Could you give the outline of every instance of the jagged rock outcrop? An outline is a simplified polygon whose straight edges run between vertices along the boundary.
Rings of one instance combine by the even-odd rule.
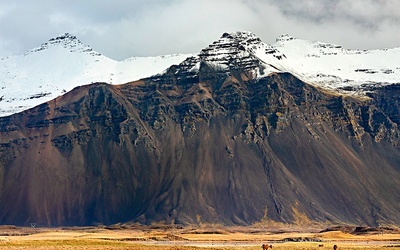
[[[0,223],[24,225],[33,222],[46,225],[81,225],[123,222],[132,220],[144,223],[163,221],[167,223],[197,223],[252,224],[266,219],[290,223],[303,220],[374,225],[400,222],[400,196],[399,103],[398,98],[400,89],[395,85],[377,88],[361,99],[340,95],[308,85],[289,73],[275,73],[260,77],[259,72],[265,65],[245,50],[243,56],[236,56],[242,44],[225,35],[222,39],[232,41],[227,48],[230,53],[218,63],[208,59],[214,45],[180,64],[172,67],[163,74],[139,81],[117,86],[98,83],[77,88],[63,96],[27,111],[0,119]]]

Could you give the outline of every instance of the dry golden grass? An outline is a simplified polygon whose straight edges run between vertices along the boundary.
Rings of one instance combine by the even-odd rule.
[[[242,228],[226,228],[218,226],[204,227],[178,229],[170,227],[150,228],[113,228],[113,230],[101,228],[44,229],[16,228],[0,228],[0,249],[81,249],[98,250],[111,249],[122,249],[145,250],[153,249],[174,250],[229,250],[240,250],[261,249],[261,243],[268,243],[273,245],[273,249],[284,250],[333,249],[333,245],[337,244],[340,250],[351,249],[372,249],[381,250],[400,249],[400,234],[376,234],[356,235],[335,231],[320,233],[311,231],[302,232],[278,230],[268,232],[264,229],[252,227]],[[286,238],[309,238],[318,239],[323,242],[281,242]]]

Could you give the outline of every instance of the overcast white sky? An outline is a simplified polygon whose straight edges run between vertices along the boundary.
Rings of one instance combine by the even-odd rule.
[[[276,37],[286,33],[299,38],[339,44],[347,48],[358,48],[363,49],[400,47],[400,0],[112,0],[17,0],[0,0],[0,57],[20,54],[66,32],[74,34],[84,43],[89,45],[95,50],[111,58],[120,60],[133,56],[146,56],[176,53],[196,53],[226,32],[242,30],[255,32],[265,43],[274,43]]]

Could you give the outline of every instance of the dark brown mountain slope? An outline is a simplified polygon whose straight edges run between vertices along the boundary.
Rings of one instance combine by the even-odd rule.
[[[206,222],[230,224],[249,224],[260,221],[266,216],[274,221],[295,222],[302,213],[312,220],[374,225],[381,223],[400,223],[400,198],[399,101],[400,87],[392,86],[372,90],[369,98],[362,100],[327,93],[304,83],[289,74],[274,74],[260,79],[254,78],[252,69],[231,68],[227,71],[202,62],[197,74],[184,70],[184,64],[170,68],[164,75],[115,87],[100,83],[77,88],[63,96],[25,112],[0,119],[0,223],[25,225],[33,222],[50,226],[124,222],[132,220],[144,223],[163,221],[170,223],[191,223]]]

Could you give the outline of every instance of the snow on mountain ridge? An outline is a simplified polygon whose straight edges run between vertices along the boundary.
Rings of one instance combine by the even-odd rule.
[[[339,45],[317,41],[312,41],[304,40],[285,34],[278,37],[275,44],[270,45],[262,42],[254,33],[248,32],[236,32],[232,33],[224,33],[221,38],[205,49],[199,54],[206,52],[206,57],[201,58],[210,61],[215,61],[223,65],[232,64],[232,58],[236,58],[240,54],[243,58],[252,57],[254,67],[254,60],[260,60],[266,69],[266,73],[262,74],[258,71],[258,77],[262,77],[269,73],[276,72],[288,72],[296,76],[302,80],[310,84],[337,92],[358,96],[359,95],[365,95],[365,91],[370,91],[370,86],[380,86],[400,83],[400,68],[397,63],[400,62],[400,48],[371,50],[346,49]],[[233,48],[239,48],[235,53]],[[225,58],[229,53],[231,58]]]
[[[245,68],[256,68],[257,60],[261,61],[265,68],[265,73],[257,72],[258,78],[273,72],[288,72],[310,84],[337,92],[358,96],[365,95],[365,91],[370,91],[370,86],[381,86],[400,83],[400,68],[398,64],[400,60],[400,48],[371,50],[346,49],[339,45],[324,42],[303,40],[286,34],[282,35],[276,39],[276,43],[271,45],[264,43],[253,32],[235,32],[231,33],[224,33],[221,38],[200,52],[199,56],[201,60],[216,63],[226,68],[236,65]]]
[[[365,90],[364,86],[373,84],[377,86],[400,83],[400,69],[398,65],[400,61],[400,48],[386,49],[368,50],[346,49],[339,45],[314,41],[309,41],[295,38],[288,35],[283,35],[277,39],[277,41],[273,46],[286,55],[288,60],[285,61],[285,67],[292,73],[304,81],[315,85],[336,91],[354,95],[364,95]]]
[[[91,49],[91,47],[82,43],[79,39],[69,33],[65,33],[21,55],[7,57],[0,60],[0,111],[0,116],[4,116],[19,112],[50,100],[78,86],[95,82],[107,82],[113,84],[119,84],[131,81],[136,80],[156,74],[169,67],[170,65],[180,63],[191,54],[181,54],[153,57],[143,57],[131,58],[121,61],[115,61]]]
[[[227,72],[233,69],[245,69],[253,72],[254,77],[263,77],[274,72],[288,72],[311,84],[342,93],[357,95],[364,95],[366,90],[371,86],[379,86],[400,83],[400,48],[375,50],[356,50],[346,49],[341,46],[322,42],[302,40],[286,34],[277,38],[275,44],[266,44],[252,32],[240,32],[225,33],[217,40],[196,54],[180,54],[151,57],[134,57],[119,61],[113,60],[95,51],[89,46],[84,44],[75,36],[68,33],[58,36],[20,56],[13,56],[0,59],[0,116],[12,114],[29,108],[49,100],[77,86],[94,82],[107,82],[113,84],[119,84],[151,76],[164,71],[172,65],[179,64],[176,74],[186,77],[194,76],[203,62]]]

